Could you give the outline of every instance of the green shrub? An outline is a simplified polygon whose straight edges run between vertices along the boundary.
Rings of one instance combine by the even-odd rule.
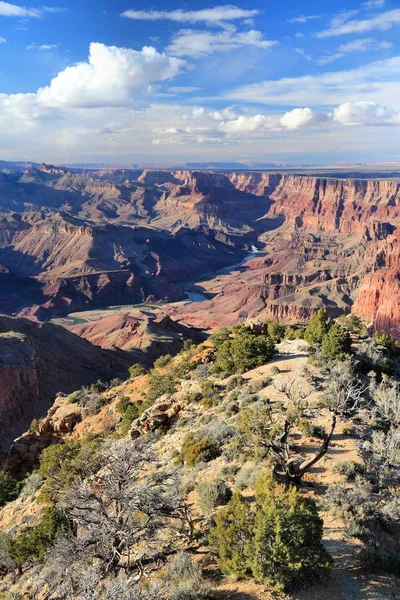
[[[340,324],[334,323],[327,334],[323,337],[322,344],[322,350],[325,356],[331,359],[342,359],[351,352],[352,341],[349,332],[343,329]]]
[[[154,364],[154,368],[164,368],[171,362],[172,358],[173,357],[169,354],[168,354],[161,356],[155,360]]]
[[[30,425],[29,430],[31,433],[35,433],[38,432],[39,426],[39,420],[35,418],[36,419],[33,419]]]
[[[41,519],[38,525],[24,529],[14,538],[7,541],[7,551],[10,557],[21,567],[27,563],[41,559],[45,554],[49,546],[52,545],[60,534],[67,529],[68,523],[63,513],[56,507],[50,507],[45,510]]]
[[[275,376],[281,373],[280,368],[275,365],[273,365],[271,368],[270,372],[272,376]]]
[[[0,507],[17,498],[21,489],[21,483],[3,471],[0,470]]]
[[[295,488],[288,489],[275,483],[271,474],[258,478],[255,488],[255,507],[244,501],[237,492],[227,506],[220,510],[215,519],[215,524],[210,535],[210,540],[218,554],[220,567],[223,572],[240,576],[252,576],[258,581],[272,586],[278,591],[283,591],[320,577],[330,567],[332,562],[322,543],[323,526],[314,501],[305,497]]]
[[[139,363],[137,363],[133,365],[128,369],[130,376],[130,378],[133,379],[139,376],[144,375],[145,375],[147,371],[146,370],[144,366]]]
[[[43,478],[44,482],[40,495],[42,500],[53,502],[57,500],[61,492],[65,490],[80,476],[84,473],[88,465],[96,465],[100,459],[98,452],[100,440],[96,438],[87,438],[83,440],[68,440],[61,444],[56,444],[44,449],[40,457],[40,465],[38,471],[39,477]]]
[[[174,394],[177,390],[177,378],[173,372],[168,369],[165,373],[161,373],[156,371],[151,371],[150,377],[149,388],[147,394],[146,399],[150,405],[156,401],[159,398],[165,394]]]
[[[344,427],[342,432],[344,436],[349,437],[354,437],[357,435],[357,431],[355,427],[349,426],[351,427]]]
[[[220,455],[220,448],[213,439],[209,437],[205,437],[200,433],[189,433],[183,441],[180,453],[177,457],[176,462],[179,463],[179,462],[191,467],[195,466],[201,462],[208,462],[216,458]]]
[[[268,336],[275,342],[279,344],[285,336],[285,326],[277,321],[268,320],[264,323],[267,327]]]
[[[345,477],[348,481],[352,481],[359,475],[363,473],[363,469],[361,465],[353,461],[344,461],[338,463],[333,466],[333,471]]]
[[[218,506],[225,504],[231,499],[232,493],[229,487],[221,480],[215,480],[211,481],[206,481],[198,483],[196,490],[197,503],[204,514],[209,512]]]
[[[123,418],[120,425],[119,433],[122,438],[127,434],[130,429],[132,424],[140,415],[143,404],[133,403],[129,403],[123,415]]]
[[[228,381],[226,387],[226,391],[232,391],[238,388],[242,387],[245,381],[243,377],[240,375],[233,375]]]
[[[389,355],[394,356],[400,356],[400,345],[398,341],[391,335],[384,332],[378,332],[373,335],[373,340],[376,344],[384,347],[388,351]]]
[[[314,425],[310,420],[304,420],[299,423],[298,427],[302,434],[307,437],[314,437],[322,440],[326,438],[327,433],[324,427],[319,425]]]
[[[322,308],[315,313],[312,317],[308,326],[305,331],[304,335],[304,339],[311,345],[321,345],[324,337],[328,332],[330,327],[328,314],[326,309]]]
[[[263,335],[257,336],[247,333],[241,333],[234,338],[230,338],[224,341],[218,348],[214,365],[212,369],[213,373],[226,375],[245,372],[260,366],[268,362],[276,352],[274,341],[269,337]]]

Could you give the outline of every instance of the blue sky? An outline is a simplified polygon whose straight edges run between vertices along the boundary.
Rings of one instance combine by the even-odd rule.
[[[111,0],[47,0],[43,3],[27,0],[27,4],[0,2],[0,157],[58,162],[162,162],[210,160],[274,161],[296,163],[371,162],[400,161],[400,0],[383,0],[307,2],[280,0],[211,4],[204,2],[178,3]]]

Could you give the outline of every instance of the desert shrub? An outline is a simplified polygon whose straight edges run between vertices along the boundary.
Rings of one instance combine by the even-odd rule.
[[[373,335],[373,340],[377,345],[381,346],[387,350],[390,355],[396,357],[400,355],[400,345],[398,341],[391,335],[384,332],[378,332]]]
[[[139,376],[146,374],[146,370],[144,366],[139,363],[136,363],[129,368],[129,374],[131,379],[134,379]]]
[[[228,464],[224,466],[223,466],[220,472],[220,476],[224,478],[224,479],[228,479],[235,476],[241,468],[237,465],[233,464]]]
[[[272,376],[276,376],[276,375],[280,374],[280,368],[275,365],[273,365],[270,370],[270,372]]]
[[[235,489],[242,491],[243,489],[253,488],[256,480],[260,475],[260,469],[259,465],[243,465],[240,469],[237,474],[234,485]]]
[[[21,483],[8,474],[3,471],[0,471],[0,507],[17,498],[21,489]]]
[[[17,534],[17,536],[7,541],[7,550],[10,557],[21,567],[27,563],[40,559],[44,556],[49,546],[53,544],[59,535],[67,529],[68,523],[64,514],[57,507],[50,507],[45,510],[40,521],[37,525],[25,528]]]
[[[357,435],[357,431],[355,427],[351,426],[347,427],[344,427],[342,432],[344,436],[349,437],[354,437]]]
[[[349,332],[342,328],[341,325],[335,322],[323,338],[322,343],[322,350],[325,356],[331,359],[341,359],[351,352],[352,341]]]
[[[98,380],[90,385],[90,388],[89,388],[91,392],[102,393],[107,390],[108,386],[107,384],[99,379],[100,380]]]
[[[130,403],[130,399],[128,396],[124,396],[122,397],[121,397],[117,404],[116,408],[118,412],[122,415],[124,414],[128,407]]]
[[[227,506],[216,514],[215,523],[210,535],[210,540],[218,554],[220,567],[223,572],[240,576],[252,576],[258,581],[272,586],[279,592],[318,578],[328,570],[332,562],[322,543],[323,526],[314,501],[305,497],[295,488],[288,489],[275,483],[271,474],[258,478],[256,484],[255,507],[244,501],[237,492]]]
[[[218,351],[222,344],[226,341],[230,339],[230,332],[228,328],[221,328],[216,330],[216,331],[212,333],[209,339],[213,343],[215,350],[217,350]]]
[[[350,315],[343,316],[338,319],[338,323],[346,330],[350,333],[358,337],[362,337],[366,336],[367,332],[367,327],[363,322],[357,315],[353,314],[348,314]]]
[[[100,458],[98,451],[100,443],[100,440],[96,438],[87,438],[83,440],[68,440],[61,444],[56,444],[44,449],[40,457],[40,465],[38,470],[38,474],[44,481],[40,496],[43,500],[52,502],[57,500],[61,492],[65,491],[79,476],[83,475],[89,466],[93,466],[99,462]]]
[[[257,336],[247,333],[242,333],[236,337],[225,340],[218,348],[216,352],[216,359],[213,367],[212,372],[226,375],[245,372],[267,363],[276,352],[274,341],[270,337],[262,335]]]
[[[140,416],[143,405],[135,402],[136,403],[129,403],[124,413],[123,414],[123,418],[120,425],[119,433],[121,437],[126,435],[130,429],[133,422]]]
[[[34,433],[38,432],[39,426],[39,420],[35,418],[35,419],[32,420],[30,425],[29,430],[32,433]]]
[[[208,364],[201,364],[197,365],[193,372],[193,375],[192,375],[194,379],[200,381],[208,379],[210,377],[211,369],[210,365]]]
[[[265,378],[256,380],[251,383],[248,388],[249,393],[254,394],[262,390],[266,387],[271,384],[273,380],[270,376]]]
[[[169,369],[164,373],[160,373],[156,371],[152,371],[150,375],[150,380],[146,400],[150,405],[156,401],[159,398],[165,394],[174,394],[177,390],[177,379],[175,375]]]
[[[193,559],[188,553],[182,552],[176,555],[168,564],[166,572],[167,581],[169,582],[169,598],[172,600],[202,600],[210,597],[210,590],[203,578],[200,566]]]
[[[172,360],[172,356],[170,354],[166,354],[166,355],[161,356],[155,360],[154,364],[154,368],[163,368],[167,366],[171,361]]]
[[[202,395],[202,404],[207,407],[216,406],[221,400],[220,389],[217,384],[209,380],[201,382],[200,387]]]
[[[363,470],[362,465],[356,462],[352,461],[345,461],[334,464],[333,471],[343,476],[346,480],[351,481],[355,480],[356,476],[362,474]]]
[[[23,486],[21,492],[21,497],[27,497],[34,494],[41,486],[43,482],[42,478],[37,473],[33,473],[27,477],[23,483]]]
[[[218,457],[220,453],[220,448],[211,437],[206,437],[201,433],[197,432],[197,433],[192,432],[187,435],[183,441],[181,448],[181,450],[176,459],[177,463],[183,463],[187,466],[193,467],[202,462],[208,462]]]
[[[285,326],[277,321],[267,320],[265,324],[267,328],[268,336],[276,343],[280,343],[285,336]]]
[[[320,308],[312,317],[309,324],[306,329],[304,335],[304,339],[311,345],[321,345],[324,337],[328,333],[330,326],[329,319],[327,311],[325,308]]]
[[[229,487],[221,480],[214,480],[212,481],[204,481],[197,484],[196,491],[196,496],[198,505],[204,514],[209,512],[218,506],[225,504],[231,499],[232,493]]]
[[[301,432],[304,436],[313,437],[324,440],[328,434],[323,426],[313,424],[310,420],[303,420],[299,423],[298,427]]]
[[[228,381],[226,387],[226,391],[232,391],[238,388],[242,387],[245,382],[244,378],[240,375],[233,375]]]

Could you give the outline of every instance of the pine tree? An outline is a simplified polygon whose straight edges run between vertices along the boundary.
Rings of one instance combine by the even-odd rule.
[[[309,324],[305,332],[305,340],[311,345],[320,345],[324,337],[328,332],[330,327],[328,314],[326,308],[322,308],[316,312],[311,319]]]
[[[338,323],[334,323],[327,334],[324,337],[322,341],[322,352],[328,357],[332,359],[336,358],[340,359],[351,352],[351,346],[352,342],[351,337],[348,331],[344,330],[342,326]]]

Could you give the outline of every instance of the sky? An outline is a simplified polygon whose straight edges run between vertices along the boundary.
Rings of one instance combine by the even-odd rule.
[[[27,0],[24,4],[0,1],[0,159],[43,161],[53,163],[166,163],[200,161],[236,161],[311,164],[400,162],[400,0],[303,0],[259,0],[222,4],[193,1],[189,3],[155,0],[59,0]]]

